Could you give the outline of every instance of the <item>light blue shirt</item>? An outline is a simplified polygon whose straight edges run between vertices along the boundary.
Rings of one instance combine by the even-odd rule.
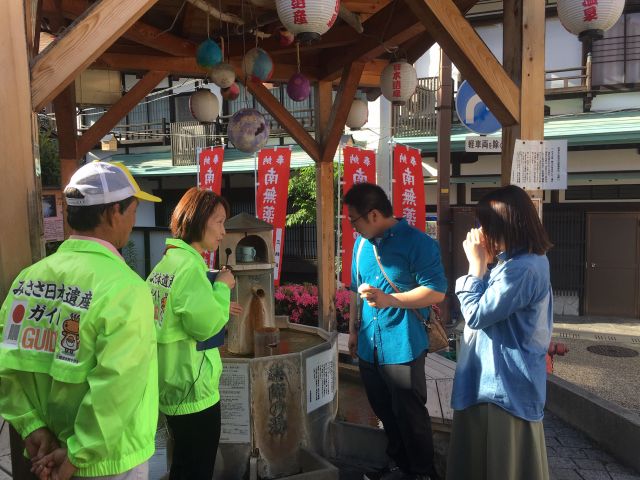
[[[381,238],[375,239],[375,244],[386,274],[402,292],[409,291],[419,286],[423,286],[438,292],[446,292],[447,282],[442,265],[438,244],[426,234],[410,226],[404,219],[400,219],[394,226],[384,232]],[[383,309],[373,308],[363,301],[361,323],[358,338],[358,357],[373,364],[375,347],[379,364],[398,364],[412,361],[428,348],[428,340],[423,323],[412,310],[391,307]],[[395,292],[383,275],[375,258],[372,241],[359,237],[355,243],[353,253],[351,290],[356,292],[359,285],[364,282],[389,294]],[[425,319],[429,317],[429,308],[419,310]],[[363,243],[358,259],[359,244]]]
[[[456,292],[466,324],[457,363],[452,396],[452,407],[457,411],[477,404],[489,402],[498,405],[513,415],[528,421],[538,421],[542,419],[546,395],[546,354],[550,342],[553,323],[553,304],[547,256],[524,253],[509,258],[504,254],[499,255],[500,262],[482,279],[469,275],[461,277],[456,281]]]

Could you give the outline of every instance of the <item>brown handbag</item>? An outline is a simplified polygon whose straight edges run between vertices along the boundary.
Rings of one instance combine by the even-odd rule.
[[[441,350],[449,346],[448,337],[441,320],[439,306],[438,308],[435,304],[430,306],[431,313],[429,319],[425,319],[423,315],[416,309],[410,309],[425,326],[429,339],[429,347],[428,352],[433,353]],[[374,255],[384,277],[389,284],[396,293],[402,293],[394,283],[390,279],[387,275],[382,265],[375,246],[373,245]]]

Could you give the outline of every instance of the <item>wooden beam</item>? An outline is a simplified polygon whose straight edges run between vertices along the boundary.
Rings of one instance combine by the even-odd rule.
[[[364,62],[355,62],[344,69],[336,98],[333,105],[326,129],[326,133],[323,137],[322,146],[322,155],[321,162],[332,162],[341,137],[344,130],[345,125],[364,67]]]
[[[472,85],[474,89],[501,123],[504,127],[520,122],[520,90],[509,77],[500,64],[457,7],[452,0],[405,0],[415,16],[419,18],[426,28]]]
[[[150,92],[157,86],[159,82],[167,76],[168,72],[164,71],[150,71],[140,80],[116,103],[88,130],[78,139],[78,156],[82,156],[90,150],[108,133],[117,125],[119,121],[139,103]]]
[[[31,69],[31,85],[32,107],[34,111],[38,111],[65,88],[89,65],[97,58],[158,1],[156,0],[103,0],[93,5],[88,12],[71,26],[55,44],[37,57]]]
[[[357,46],[349,51],[345,56],[345,51],[327,51],[322,58],[322,64],[326,65],[323,79],[330,80],[337,78],[344,67],[357,60],[367,61],[376,58],[385,53],[387,48],[401,45],[425,31],[423,23],[412,16],[406,14],[406,4],[401,0],[397,0],[389,3],[364,23],[364,35],[359,36],[351,32],[351,37],[357,42]],[[459,10],[465,13],[475,5],[478,0],[456,0],[455,3]],[[424,51],[428,50],[434,43],[434,39],[430,36],[425,39]]]
[[[321,153],[319,145],[294,117],[291,114],[262,83],[248,81],[244,84],[250,92],[260,103],[287,131],[291,136],[309,155],[315,161],[319,161]]]
[[[27,42],[29,49],[29,57],[30,59],[37,55],[39,50],[39,46],[42,15],[42,0],[27,0],[25,3],[25,17],[27,36]]]
[[[319,307],[318,314],[319,326],[328,331],[335,331],[335,320],[336,316],[335,307],[336,280],[335,269],[335,217],[334,204],[335,200],[334,189],[334,163],[317,161],[316,166],[316,188],[317,240]],[[333,85],[329,82],[321,81],[316,85],[315,106],[316,138],[323,142],[327,139],[327,128],[330,120],[331,112]]]
[[[533,0],[522,0],[522,42],[521,101],[520,105],[521,113],[521,138],[529,140],[544,140],[545,64],[545,8],[541,1]]]

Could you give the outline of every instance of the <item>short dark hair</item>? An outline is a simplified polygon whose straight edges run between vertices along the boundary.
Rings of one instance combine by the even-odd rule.
[[[497,189],[487,194],[480,199],[476,209],[476,217],[482,228],[483,233],[487,242],[487,250],[493,258],[499,251],[500,242],[504,242],[505,251],[512,254],[521,251],[543,255],[553,246],[541,222],[535,207],[529,195],[522,188],[512,185],[508,185]]]
[[[391,203],[383,189],[375,184],[367,183],[357,183],[343,196],[343,203],[354,208],[359,215],[365,215],[375,209],[381,212],[383,216],[388,218],[393,216],[393,209]]]
[[[182,240],[187,243],[197,242],[201,240],[208,220],[218,205],[222,205],[227,216],[229,216],[229,204],[223,197],[209,190],[202,190],[196,187],[192,187],[182,197],[173,211],[170,223],[170,228],[173,236]]]
[[[66,209],[67,215],[67,221],[70,227],[75,230],[81,232],[93,230],[101,223],[103,214],[110,208],[116,205],[120,205],[120,212],[124,212],[134,201],[135,197],[131,196],[123,200],[106,204],[86,206],[73,206],[67,205]],[[77,189],[73,187],[68,187],[63,191],[66,198],[84,198],[84,195]]]

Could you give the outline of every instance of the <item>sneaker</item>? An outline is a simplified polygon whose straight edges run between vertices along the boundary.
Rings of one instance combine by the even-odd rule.
[[[363,475],[363,480],[402,480],[405,478],[405,474],[398,466],[392,465],[394,466],[387,466],[380,470],[373,472],[367,473]]]

